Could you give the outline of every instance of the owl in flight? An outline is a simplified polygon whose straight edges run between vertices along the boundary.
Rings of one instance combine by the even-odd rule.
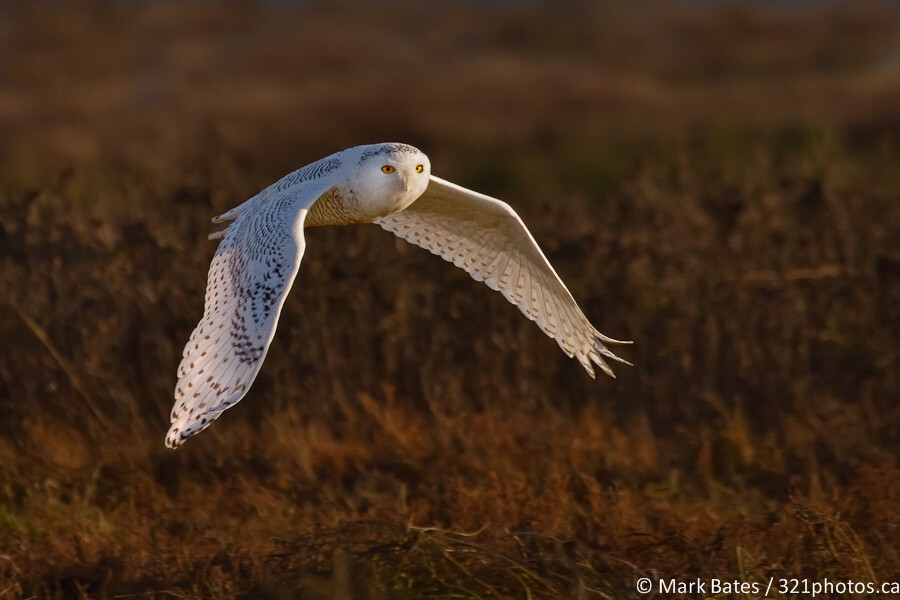
[[[237,207],[213,219],[213,223],[232,222],[209,239],[222,239],[209,269],[203,316],[183,350],[166,446],[174,448],[207,427],[226,410],[244,397],[259,371],[273,337],[283,304],[297,272],[305,247],[304,227],[371,222],[451,262],[502,294],[557,343],[568,356],[577,358],[592,378],[595,364],[610,376],[615,376],[603,357],[628,364],[608,350],[604,343],[628,343],[604,336],[591,325],[515,211],[507,204],[431,175],[429,158],[415,147],[395,142],[350,148],[310,164],[286,176]]]

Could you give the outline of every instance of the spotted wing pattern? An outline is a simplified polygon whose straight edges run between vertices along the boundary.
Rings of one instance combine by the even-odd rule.
[[[330,186],[320,182],[301,182],[290,188],[270,188],[217,220],[237,219],[224,231],[212,236],[222,238],[209,270],[203,315],[185,347],[179,368],[170,428],[166,440],[167,447],[175,448],[189,437],[203,430],[225,410],[243,398],[258,373],[275,331],[281,308],[297,272],[305,247],[303,224],[309,208]]]
[[[609,351],[604,343],[631,343],[612,339],[598,332],[585,316],[515,211],[506,203],[431,176],[428,187],[421,197],[404,210],[381,218],[374,221],[403,239],[422,247],[464,269],[475,279],[500,292],[550,337],[555,339],[566,355],[576,357],[593,378],[595,364],[611,377],[615,375],[603,357],[629,364]]]

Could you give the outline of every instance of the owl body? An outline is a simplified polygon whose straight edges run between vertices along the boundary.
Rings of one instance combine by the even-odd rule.
[[[427,156],[415,147],[404,144],[394,143],[358,146],[338,152],[290,173],[259,194],[262,200],[279,196],[284,192],[321,179],[327,179],[332,185],[310,207],[304,223],[305,227],[367,223],[406,208],[425,191],[430,173],[430,163]]]
[[[432,176],[429,158],[415,147],[394,142],[350,148],[316,161],[279,179],[252,198],[212,220],[217,223],[232,222],[209,238],[222,240],[210,264],[203,316],[184,347],[166,444],[173,449],[209,425],[246,394],[259,371],[272,340],[284,300],[296,276],[306,244],[304,227],[374,222],[399,237],[440,256],[501,293],[558,344],[568,356],[576,357],[592,378],[595,366],[614,376],[605,359],[627,362],[610,352],[605,343],[627,343],[604,336],[591,325],[515,211],[506,203]]]

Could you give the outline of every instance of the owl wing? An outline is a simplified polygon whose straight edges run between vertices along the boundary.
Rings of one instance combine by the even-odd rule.
[[[305,247],[303,227],[308,210],[321,195],[332,187],[326,180],[302,181],[285,188],[274,186],[213,221],[235,220],[228,228],[211,236],[222,239],[210,266],[207,282],[204,313],[184,349],[175,390],[175,403],[171,412],[171,426],[166,438],[166,445],[171,448],[179,446],[189,437],[203,430],[224,411],[242,399],[258,373],[274,334],[281,309],[297,272]]]
[[[406,209],[374,221],[403,239],[422,247],[464,269],[475,279],[500,292],[557,343],[568,356],[575,356],[593,378],[595,364],[611,377],[615,375],[603,357],[629,364],[609,351],[604,343],[631,343],[612,339],[598,332],[585,316],[515,211],[506,203],[432,176],[426,191]]]

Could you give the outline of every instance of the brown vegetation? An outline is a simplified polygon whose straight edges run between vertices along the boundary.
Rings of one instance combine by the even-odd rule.
[[[639,577],[757,581],[783,577],[881,582],[900,579],[900,405],[900,99],[897,14],[889,5],[856,3],[807,8],[573,2],[566,10],[471,3],[234,4],[5,2],[0,18],[0,598],[208,597],[223,598],[629,598]],[[176,453],[162,446],[179,351],[199,315],[212,244],[208,220],[292,169],[349,145],[390,140],[413,142],[431,155],[436,174],[513,202],[595,325],[610,336],[635,340],[616,379],[591,379],[502,298],[448,264],[371,226],[309,231],[307,253],[269,357],[249,396]]]

